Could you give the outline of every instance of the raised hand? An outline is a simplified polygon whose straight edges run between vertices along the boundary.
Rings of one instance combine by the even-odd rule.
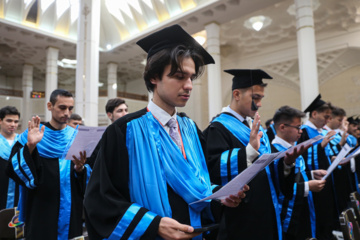
[[[258,113],[258,111],[255,115],[255,118],[253,122],[252,127],[250,134],[250,138],[249,143],[255,150],[258,150],[260,147],[260,140],[263,134],[261,131],[259,134],[260,122],[260,117]]]
[[[349,123],[345,117],[342,122],[341,128],[344,132],[345,134],[348,130],[348,127]]]
[[[333,131],[329,131],[326,135],[324,139],[322,140],[321,145],[322,148],[325,148],[328,143],[333,139],[333,137],[336,133],[336,132],[332,130]]]
[[[248,185],[245,185],[242,190],[237,193],[237,195],[230,195],[230,196],[226,198],[221,200],[221,203],[226,206],[229,207],[237,207],[240,203],[242,199],[246,197],[246,196],[245,192],[249,190],[250,189]]]
[[[80,153],[80,159],[79,159],[74,155],[73,154],[73,158],[72,162],[74,163],[74,168],[76,172],[82,172],[83,168],[84,170],[84,165],[86,161],[86,151],[81,152],[80,150],[79,155]]]
[[[339,143],[340,146],[344,146],[346,143],[347,138],[349,134],[345,131],[344,131],[342,135],[341,139]],[[346,128],[347,130],[347,127]]]
[[[28,122],[28,128],[27,145],[29,149],[30,154],[32,153],[36,146],[36,144],[40,142],[44,134],[45,128],[44,124],[41,128],[42,129],[39,128],[40,124],[40,117],[36,116],[37,117],[32,117],[31,121]]]
[[[164,239],[167,240],[179,239],[180,240],[190,239],[195,237],[201,234],[202,233],[193,233],[194,229],[193,227],[188,225],[182,224],[172,218],[164,217],[162,218],[161,218],[158,230],[158,235]]]

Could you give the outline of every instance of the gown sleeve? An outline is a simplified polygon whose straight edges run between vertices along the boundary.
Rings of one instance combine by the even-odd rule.
[[[16,142],[12,149],[10,157],[8,163],[6,172],[9,177],[19,184],[29,189],[35,189],[39,184],[41,180],[40,178],[41,176],[42,167],[40,163],[39,155],[36,147],[31,155],[26,144],[22,145],[20,142]]]
[[[129,174],[128,169],[129,169],[128,154],[126,146],[126,123],[122,125],[120,123],[110,125],[105,132],[101,140],[98,154],[94,166],[93,172],[86,189],[84,202],[86,222],[89,235],[91,239],[154,239],[156,238],[157,232],[161,217],[142,207],[137,204],[130,201],[130,197],[128,185]]]
[[[234,141],[228,137],[232,134],[227,133],[228,130],[219,123],[213,122],[204,132],[207,146],[206,147],[207,164],[208,164],[209,173],[213,183],[220,185],[224,185],[239,174],[241,172],[247,168],[246,155],[246,148],[239,143],[235,147]]]

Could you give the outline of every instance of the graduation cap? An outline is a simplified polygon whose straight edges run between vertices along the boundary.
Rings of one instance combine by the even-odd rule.
[[[232,90],[242,88],[247,88],[255,85],[259,85],[264,84],[262,80],[263,79],[272,79],[272,77],[262,70],[260,69],[229,69],[223,71],[234,76],[233,79]]]
[[[315,110],[320,107],[326,103],[325,101],[321,100],[321,94],[319,94],[313,101],[304,111],[305,113],[307,112],[311,112]]]
[[[144,51],[148,53],[147,59],[156,53],[164,49],[171,48],[175,47],[179,45],[183,45],[188,48],[194,50],[202,56],[205,65],[212,63],[216,63],[212,57],[198,42],[181,27],[178,25],[174,25],[165,28],[151,34],[136,42],[136,44],[140,46]]]
[[[349,124],[353,124],[356,125],[360,123],[360,120],[357,116],[355,119],[355,116],[350,116],[352,117],[347,118],[347,122],[348,120]]]

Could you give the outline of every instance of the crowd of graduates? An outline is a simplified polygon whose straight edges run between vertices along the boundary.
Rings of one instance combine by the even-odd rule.
[[[51,121],[43,123],[37,115],[29,121],[27,130],[20,134],[16,133],[21,114],[15,107],[7,106],[0,109],[0,210],[17,208],[18,222],[23,224],[26,239],[74,239],[85,235],[92,239],[261,239],[336,239],[332,231],[340,231],[339,214],[349,207],[350,193],[359,191],[360,164],[357,157],[339,165],[325,180],[327,170],[344,146],[356,149],[360,138],[360,118],[346,116],[345,110],[321,99],[321,95],[317,96],[303,112],[289,106],[282,106],[275,112],[271,123],[266,130],[261,126],[261,118],[258,111],[264,100],[267,83],[262,82],[273,78],[261,69],[230,69],[224,71],[232,76],[232,96],[229,105],[211,120],[208,127],[203,131],[184,113],[177,112],[176,107],[184,107],[191,94],[193,80],[200,76],[206,65],[215,63],[210,54],[178,25],[172,25],[144,38],[136,43],[148,54],[144,75],[146,87],[154,95],[145,109],[128,114],[126,102],[118,98],[109,100],[105,110],[112,123],[106,130],[91,156],[87,156],[86,151],[80,152],[80,158],[65,159],[64,152],[77,133],[76,126],[82,124],[81,117],[72,113],[74,102],[72,93],[58,88],[52,92],[47,107],[51,114]],[[256,175],[247,185],[223,199],[199,201],[217,191],[257,161],[262,155],[283,151],[318,136],[324,137],[313,144],[304,145],[273,161]],[[308,120],[303,122],[307,114]]]

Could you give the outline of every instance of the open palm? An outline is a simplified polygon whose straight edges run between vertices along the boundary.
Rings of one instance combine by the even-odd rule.
[[[36,116],[37,117],[32,117],[31,121],[28,122],[28,143],[29,147],[32,146],[36,147],[36,144],[40,142],[44,134],[45,126],[42,126],[41,130],[39,127],[40,125],[40,117]]]

